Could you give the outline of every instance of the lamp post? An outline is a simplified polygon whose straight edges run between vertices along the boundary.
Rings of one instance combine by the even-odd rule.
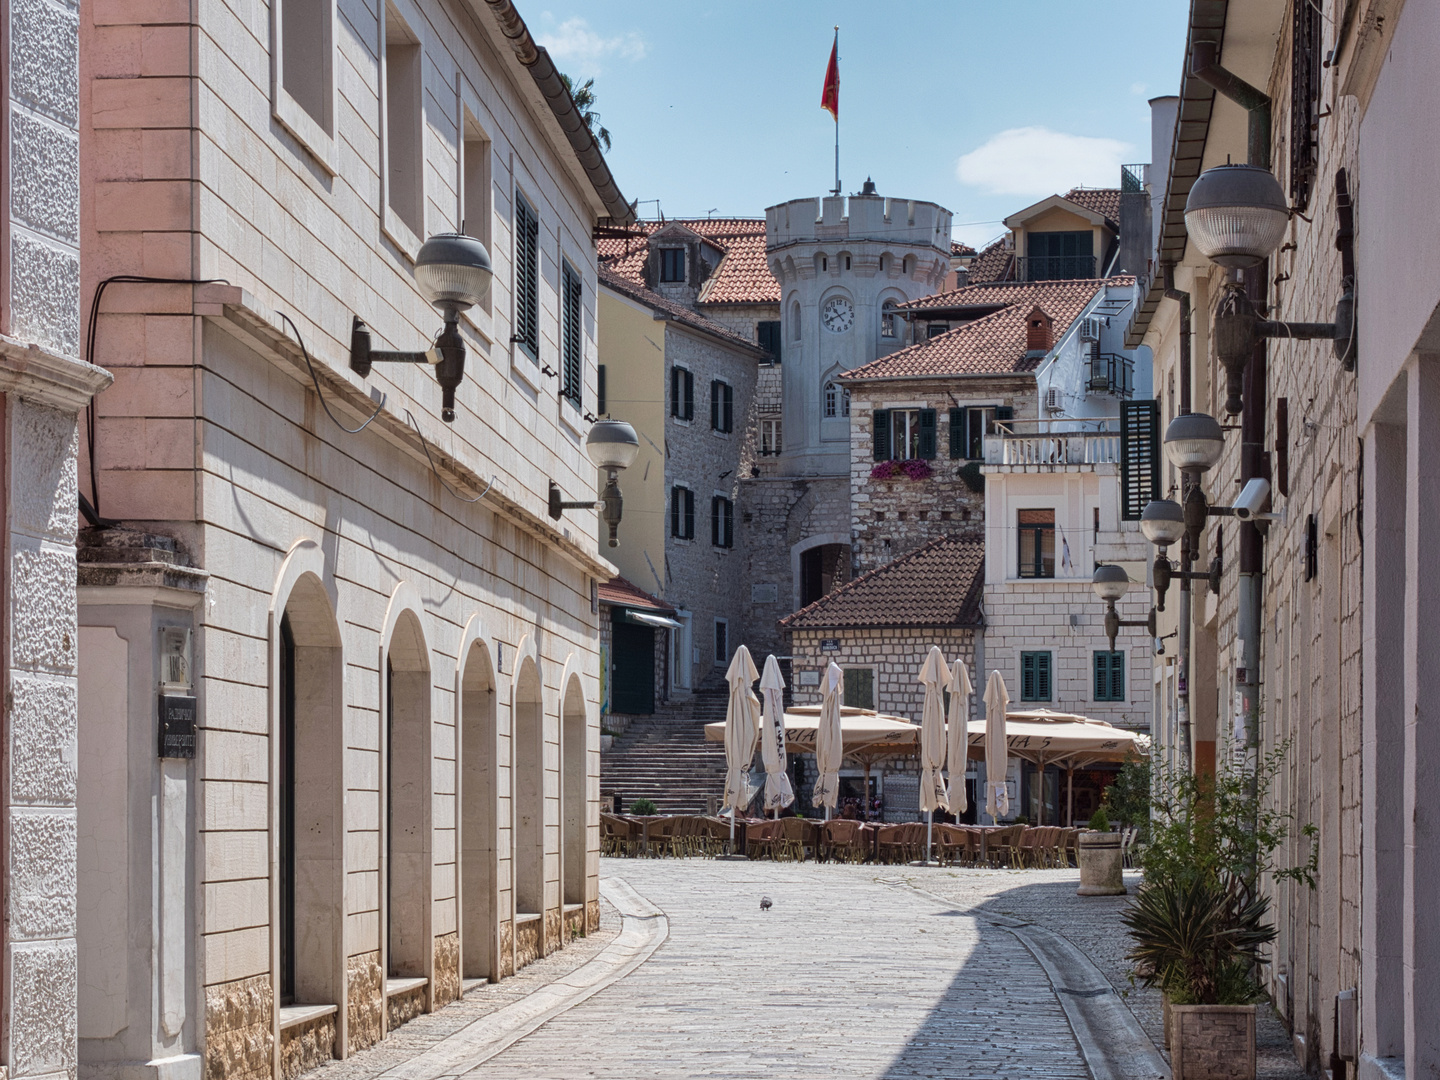
[[[442,312],[445,324],[429,350],[420,351],[393,351],[372,349],[370,330],[358,315],[353,318],[349,365],[361,378],[367,378],[374,363],[428,363],[434,366],[437,381],[442,389],[442,418],[447,424],[454,421],[455,391],[463,380],[466,347],[458,326],[458,315],[486,299],[490,288],[493,271],[489,254],[482,242],[463,234],[447,233],[432,236],[420,248],[415,263],[415,282],[429,302]]]
[[[1256,267],[1278,248],[1291,214],[1282,187],[1270,171],[1254,165],[1219,165],[1203,172],[1192,187],[1185,208],[1186,230],[1201,254],[1218,265],[1234,270]],[[1337,245],[1342,257],[1341,295],[1336,304],[1334,321],[1325,323],[1265,320],[1239,281],[1228,281],[1214,317],[1214,337],[1217,356],[1227,375],[1226,412],[1233,416],[1243,412],[1243,373],[1257,343],[1264,338],[1331,339],[1334,353],[1348,371],[1354,368],[1356,336],[1353,248],[1353,209],[1348,190],[1348,174],[1342,168],[1337,175]]]
[[[1156,609],[1152,606],[1147,618],[1142,620],[1121,620],[1115,605],[1127,593],[1130,582],[1128,575],[1122,567],[1112,564],[1102,564],[1097,566],[1092,577],[1092,587],[1095,593],[1107,606],[1104,625],[1111,653],[1115,651],[1115,642],[1119,629],[1123,627],[1146,627],[1152,640],[1156,637]]]
[[[586,439],[586,451],[596,468],[607,472],[607,481],[600,500],[564,501],[559,487],[552,479],[549,483],[549,516],[558,521],[566,509],[600,509],[609,531],[608,546],[618,547],[618,527],[622,517],[623,500],[618,484],[618,472],[627,468],[634,462],[639,450],[639,439],[633,427],[625,422],[608,419],[597,421],[591,428]]]

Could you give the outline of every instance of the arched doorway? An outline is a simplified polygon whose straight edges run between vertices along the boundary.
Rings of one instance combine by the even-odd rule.
[[[431,853],[431,679],[427,648],[417,612],[406,608],[397,617],[385,655],[384,796],[384,861],[386,984],[394,980],[427,978],[432,960],[430,939]]]
[[[498,981],[502,974],[498,960],[498,773],[496,691],[490,655],[483,641],[475,640],[461,659],[460,694],[459,830],[458,834],[462,979]]]
[[[545,864],[544,729],[541,682],[533,654],[522,658],[515,679],[513,693],[512,781],[514,822],[515,969],[544,956]]]
[[[586,705],[579,673],[572,673],[564,684],[561,712],[561,873],[565,924],[570,925],[578,918],[578,927],[584,929],[587,892],[588,789],[589,784]]]
[[[273,731],[277,784],[274,796],[278,854],[278,986],[280,1006],[334,1004],[342,1001],[345,970],[342,935],[344,914],[343,834],[343,671],[339,630],[322,582],[314,573],[304,573],[293,583],[274,631],[278,706]]]

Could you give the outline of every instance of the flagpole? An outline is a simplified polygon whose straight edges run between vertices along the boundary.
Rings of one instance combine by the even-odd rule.
[[[835,182],[834,195],[839,196],[841,192],[839,165],[839,140],[838,107],[834,114],[835,140]],[[835,28],[834,48],[837,60],[837,77],[836,82],[838,99],[838,24]]]

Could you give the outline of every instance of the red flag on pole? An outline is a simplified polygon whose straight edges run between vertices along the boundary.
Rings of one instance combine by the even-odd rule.
[[[838,28],[826,73],[821,99],[822,108],[828,110],[834,119],[838,122],[839,92],[840,82],[838,70]]]

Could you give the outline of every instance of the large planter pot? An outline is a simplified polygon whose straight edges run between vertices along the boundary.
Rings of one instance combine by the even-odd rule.
[[[1255,1006],[1195,1005],[1171,1005],[1170,1049],[1173,1080],[1254,1080],[1256,1074],[1255,1055]]]
[[[1079,834],[1077,851],[1081,882],[1076,894],[1083,896],[1101,896],[1122,895],[1127,892],[1122,878],[1123,858],[1120,833],[1085,831]]]

